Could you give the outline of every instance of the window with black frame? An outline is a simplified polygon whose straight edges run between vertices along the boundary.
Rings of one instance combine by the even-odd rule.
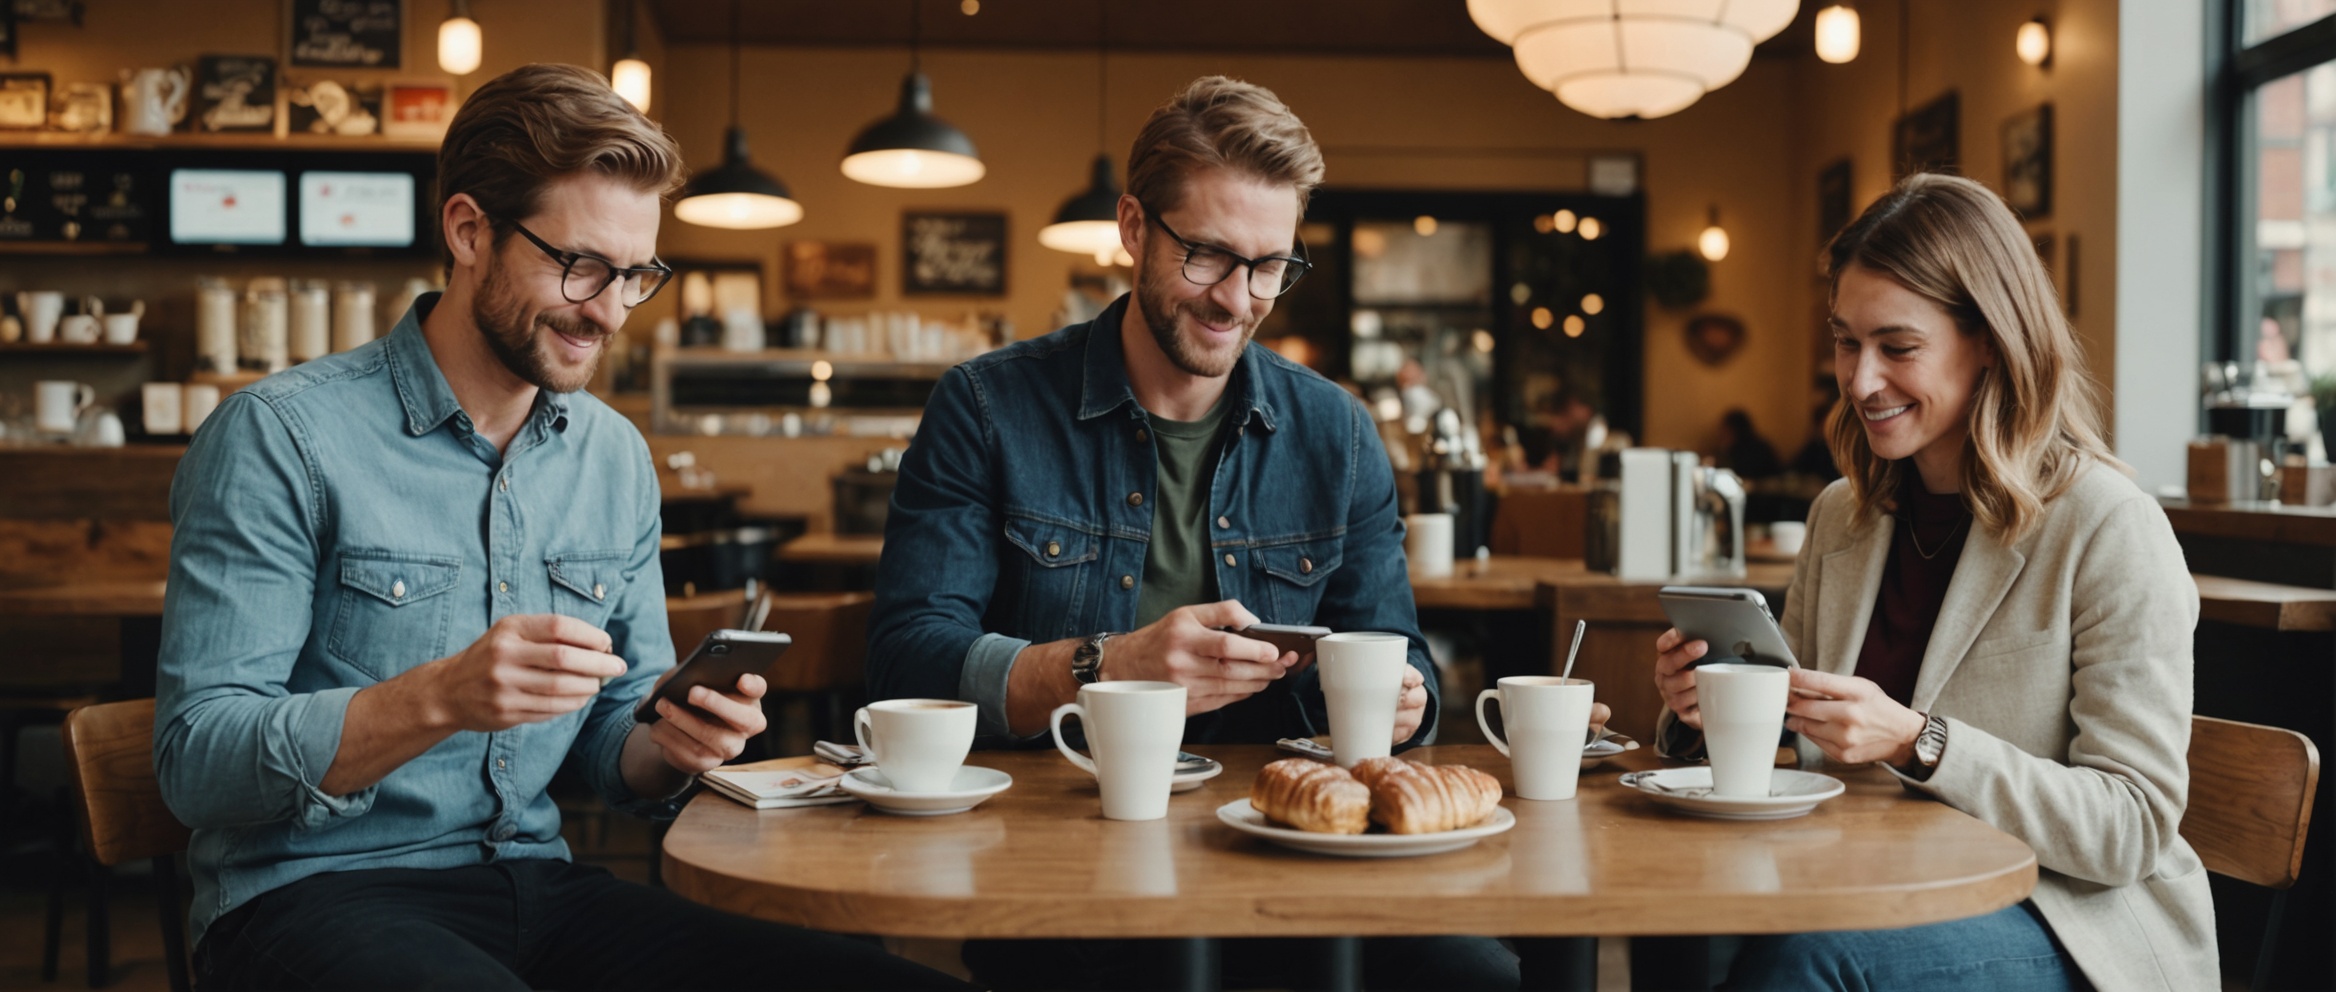
[[[2336,0],[2222,0],[2225,53],[2215,100],[2222,230],[2217,233],[2216,326],[2210,328],[2210,349],[2233,373],[2255,380],[2269,375],[2292,394],[2310,391],[2327,437],[2336,433],[2336,308]]]

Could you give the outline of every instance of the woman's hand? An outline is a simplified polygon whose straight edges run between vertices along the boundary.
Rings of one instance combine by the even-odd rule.
[[[1655,668],[1655,682],[1666,707],[1691,728],[1701,729],[1701,716],[1698,708],[1695,675],[1690,666],[1708,651],[1707,643],[1701,640],[1687,641],[1674,627],[1660,635],[1655,643],[1658,653]]]
[[[1913,746],[1928,718],[1890,698],[1876,683],[1867,679],[1798,668],[1791,670],[1791,694],[1787,700],[1785,728],[1811,740],[1833,761],[1849,764],[1880,762],[1904,768],[1914,760]]]

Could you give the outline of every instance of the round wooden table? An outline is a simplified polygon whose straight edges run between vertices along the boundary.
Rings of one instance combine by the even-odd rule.
[[[2034,854],[2023,842],[1958,811],[1908,792],[1886,773],[1872,768],[1829,769],[1849,790],[1803,818],[1768,822],[1724,822],[1670,813],[1616,781],[1619,772],[1662,764],[1642,748],[1584,775],[1576,801],[1503,801],[1519,820],[1514,829],[1458,852],[1404,859],[1344,859],[1294,852],[1237,832],[1216,820],[1218,806],[1244,797],[1259,766],[1282,755],[1263,746],[1194,746],[1227,765],[1224,775],[1173,799],[1164,821],[1121,822],[1102,819],[1095,783],[1051,750],[976,752],[968,761],[1013,774],[1014,786],[969,813],[935,818],[894,817],[857,804],[759,812],[708,793],[689,805],[664,839],[663,881],[685,897],[732,912],[830,931],[941,938],[1332,936],[1447,934],[1566,936],[1737,934],[1902,927],[1982,915],[2026,899],[2037,878]],[[1510,782],[1508,761],[1487,745],[1428,747],[1405,754],[1411,760],[1472,765]]]

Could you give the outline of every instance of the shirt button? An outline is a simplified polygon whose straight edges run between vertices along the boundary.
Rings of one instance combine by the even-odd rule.
[[[507,492],[509,488],[509,480],[507,476],[498,479],[498,488],[502,491]]]
[[[406,587],[401,578],[393,582],[391,593],[393,599],[402,599],[406,594]]]
[[[1136,433],[1135,437],[1139,444],[1148,443],[1148,431],[1140,428]]]
[[[507,823],[496,826],[491,837],[498,842],[510,840],[516,833],[515,827]]]
[[[1045,551],[1048,557],[1054,557],[1060,555],[1060,547],[1059,542],[1051,541],[1047,543]]]
[[[507,593],[509,589],[507,581],[498,581],[498,591]]]
[[[1120,580],[1121,589],[1133,589],[1135,582],[1132,575],[1123,575]]]
[[[1236,566],[1236,558],[1233,554],[1229,553],[1224,556],[1224,563],[1228,566]]]
[[[1314,567],[1310,558],[1302,558],[1300,564],[1300,571],[1303,573],[1310,573]]]
[[[506,759],[499,758],[495,760],[497,769],[503,769],[507,767],[507,763]]]
[[[1223,515],[1217,518],[1216,524],[1220,528],[1229,528],[1230,524],[1229,519]]]
[[[605,588],[604,584],[596,583],[593,588],[593,593],[597,601],[605,599]]]
[[[1131,493],[1127,498],[1128,504],[1133,507],[1139,507],[1143,505],[1144,499],[1143,494],[1139,493]]]

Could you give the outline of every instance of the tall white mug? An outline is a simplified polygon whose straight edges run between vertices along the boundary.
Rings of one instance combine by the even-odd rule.
[[[1570,800],[1576,796],[1582,752],[1587,739],[1594,687],[1590,681],[1552,676],[1514,676],[1498,679],[1497,688],[1481,691],[1476,702],[1476,719],[1487,740],[1511,760],[1516,796],[1528,800]],[[1497,703],[1502,714],[1507,737],[1493,733],[1486,715],[1487,703]]]
[[[971,747],[976,728],[977,707],[973,703],[942,699],[893,699],[872,703],[854,713],[854,733],[861,747],[874,759],[878,769],[898,792],[925,793],[948,790]]]
[[[1438,513],[1409,514],[1405,519],[1406,531],[1405,547],[1410,573],[1425,578],[1442,578],[1452,576],[1454,565],[1454,519],[1450,514]]]
[[[1401,634],[1370,632],[1340,632],[1316,640],[1317,665],[1327,705],[1334,762],[1349,769],[1361,761],[1391,754],[1395,716],[1402,696],[1404,672],[1408,667],[1409,640]]]
[[[1165,818],[1179,746],[1184,732],[1187,689],[1174,683],[1147,681],[1110,681],[1082,685],[1076,701],[1057,707],[1050,716],[1050,726],[1057,748],[1072,763],[1097,777],[1104,817],[1115,820],[1149,820]],[[1072,749],[1063,739],[1062,726],[1065,716],[1078,716],[1093,758]]]
[[[1791,676],[1786,668],[1759,664],[1723,663],[1695,667],[1697,698],[1716,797],[1767,797],[1770,793],[1770,781],[1783,726]]]
[[[71,434],[77,430],[80,414],[95,403],[96,395],[92,386],[78,382],[61,380],[43,380],[35,383],[35,414],[37,430],[54,434]]]

